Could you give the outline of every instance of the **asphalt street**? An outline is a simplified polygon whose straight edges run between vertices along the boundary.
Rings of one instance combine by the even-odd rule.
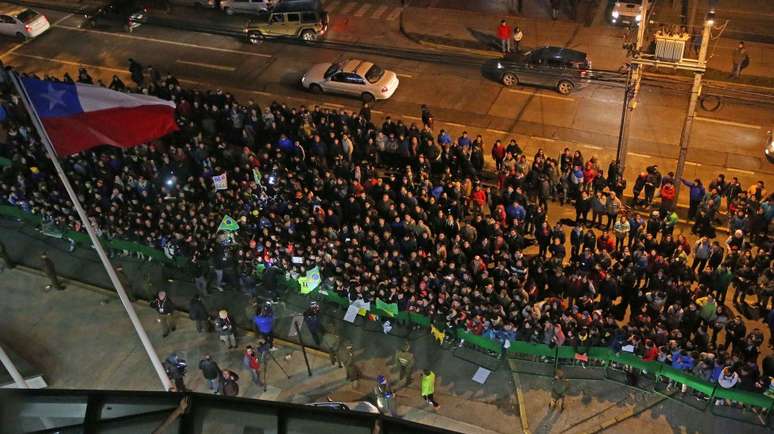
[[[498,138],[516,137],[531,155],[540,146],[553,155],[566,146],[600,158],[603,164],[614,156],[620,122],[623,88],[617,83],[595,83],[566,97],[552,90],[518,86],[509,89],[482,76],[480,59],[436,52],[407,40],[400,32],[400,3],[394,0],[377,3],[331,0],[323,2],[332,16],[331,29],[325,43],[318,46],[272,41],[253,47],[240,37],[206,34],[145,24],[132,33],[123,32],[119,26],[102,25],[94,29],[78,29],[80,17],[43,9],[54,27],[40,38],[20,44],[11,39],[0,39],[0,59],[23,71],[62,74],[84,66],[107,83],[114,73],[126,78],[127,58],[132,57],[163,72],[171,72],[186,84],[204,88],[221,88],[262,103],[278,100],[292,105],[321,104],[331,108],[359,109],[360,102],[355,99],[329,95],[314,96],[300,88],[299,78],[312,64],[354,57],[368,59],[396,72],[402,84],[391,100],[377,103],[374,112],[377,119],[387,116],[417,123],[421,103],[430,106],[439,125],[457,136],[464,130],[484,136],[486,145]],[[688,156],[686,176],[710,179],[720,172],[738,177],[746,186],[758,179],[774,185],[774,167],[763,158],[762,148],[766,133],[774,123],[774,106],[768,103],[724,98],[721,108],[714,112],[698,111]],[[675,82],[649,81],[642,86],[640,103],[632,118],[627,175],[630,179],[646,165],[659,164],[664,172],[674,169],[689,92],[684,84]],[[174,17],[217,23],[220,18],[231,29],[246,17],[227,17],[214,11],[195,11],[176,6]]]

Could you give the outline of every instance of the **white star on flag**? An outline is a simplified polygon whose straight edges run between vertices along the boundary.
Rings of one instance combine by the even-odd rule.
[[[67,107],[63,100],[63,97],[67,90],[55,90],[52,84],[49,83],[47,92],[39,95],[48,101],[49,105],[48,109],[51,110],[58,105],[65,107]]]

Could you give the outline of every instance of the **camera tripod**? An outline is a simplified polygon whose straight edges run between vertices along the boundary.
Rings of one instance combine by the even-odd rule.
[[[264,369],[264,375],[263,388],[265,393],[267,391],[268,375],[268,363],[266,363],[266,359],[265,355],[268,355],[270,359],[274,362],[285,375],[290,380],[290,376],[284,368],[276,359],[272,353],[267,349],[261,352]]]

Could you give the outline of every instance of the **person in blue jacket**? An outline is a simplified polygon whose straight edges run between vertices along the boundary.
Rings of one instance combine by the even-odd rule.
[[[704,186],[702,184],[701,180],[697,178],[692,182],[689,181],[683,178],[681,180],[683,184],[690,188],[688,220],[694,220],[699,206],[706,193]]]
[[[273,344],[273,326],[274,318],[273,311],[270,304],[267,302],[255,316],[253,320],[256,333],[266,341],[271,350],[275,350],[276,349]]]

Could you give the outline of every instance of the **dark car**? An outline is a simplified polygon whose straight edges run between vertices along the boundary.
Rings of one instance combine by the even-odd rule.
[[[132,30],[142,24],[146,20],[147,14],[154,2],[150,0],[145,1],[129,0],[113,0],[99,6],[87,7],[82,8],[78,13],[83,17],[79,27],[84,28],[92,28],[107,25],[111,23],[121,23],[125,30]]]
[[[500,59],[494,59],[485,63],[483,70],[484,74],[508,86],[519,84],[535,85],[553,88],[563,95],[570,94],[573,90],[581,88],[589,81],[591,74],[591,63],[588,59],[586,53],[566,48],[548,46],[527,51],[509,54]]]

